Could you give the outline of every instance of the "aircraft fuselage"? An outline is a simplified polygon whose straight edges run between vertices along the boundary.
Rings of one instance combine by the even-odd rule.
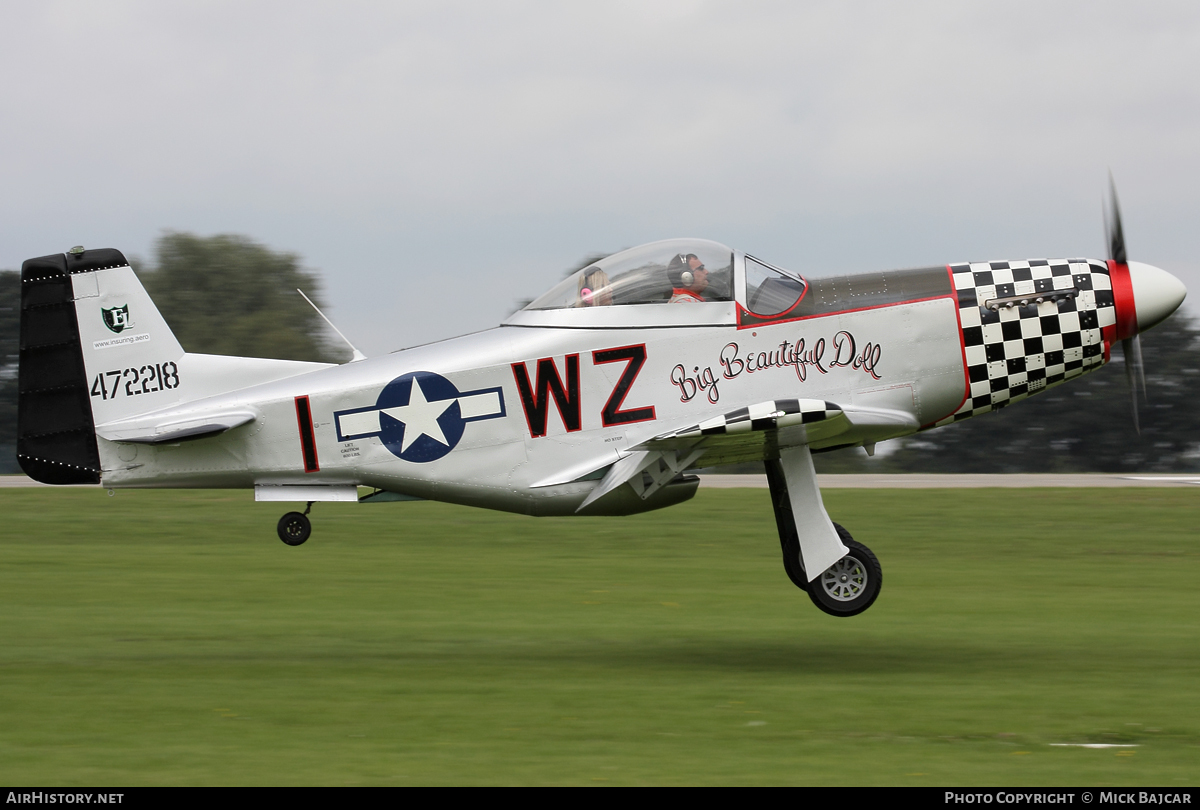
[[[133,446],[100,439],[104,486],[117,487],[243,487],[255,485],[360,485],[408,495],[538,515],[571,514],[594,485],[594,473],[617,461],[624,451],[667,430],[718,416],[746,403],[802,397],[909,415],[909,426],[852,431],[810,442],[813,450],[879,441],[998,408],[1106,363],[1117,320],[1107,263],[1078,261],[942,267],[813,282],[811,311],[775,321],[750,317],[743,309],[728,324],[642,328],[576,328],[513,324],[364,361],[326,368],[208,398],[204,407],[245,406],[260,414],[253,422],[202,441]],[[629,500],[619,511],[637,511],[667,504]],[[177,363],[179,385],[188,385],[190,354]],[[918,281],[906,295],[905,273]]]

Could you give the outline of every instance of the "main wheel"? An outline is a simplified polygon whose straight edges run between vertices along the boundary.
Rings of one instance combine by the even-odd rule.
[[[877,558],[866,546],[854,540],[848,532],[838,524],[834,524],[843,543],[849,550],[848,554],[830,567],[808,585],[807,590],[811,600],[819,609],[830,615],[842,617],[857,615],[870,607],[879,595],[882,580],[881,567]]]
[[[282,517],[277,526],[277,531],[280,538],[284,543],[290,546],[298,546],[304,543],[311,534],[311,523],[307,516],[299,512],[289,512]]]
[[[799,542],[791,537],[788,542],[782,543],[783,566],[788,577],[795,586],[808,593],[808,581],[802,565]]]

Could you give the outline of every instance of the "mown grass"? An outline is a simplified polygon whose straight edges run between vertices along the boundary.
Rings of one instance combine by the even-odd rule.
[[[1200,781],[1200,557],[1196,529],[1200,491],[1171,489],[826,491],[828,511],[878,554],[884,566],[884,591],[873,609],[851,620],[820,614],[783,574],[767,494],[764,490],[702,490],[693,502],[661,512],[621,519],[535,519],[430,503],[316,505],[312,540],[293,550],[274,538],[280,505],[253,504],[246,492],[125,492],[0,490],[0,780],[5,784],[552,784],[710,783],[1012,785],[1193,785]],[[1117,742],[1138,747],[1100,750],[1053,747],[1059,742]]]

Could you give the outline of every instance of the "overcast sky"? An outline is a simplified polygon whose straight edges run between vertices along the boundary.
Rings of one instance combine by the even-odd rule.
[[[323,277],[329,316],[369,355],[497,324],[521,298],[538,296],[583,256],[676,236],[710,237],[804,273],[894,268],[956,261],[1104,255],[1100,204],[1111,168],[1120,191],[1130,255],[1180,275],[1200,300],[1200,4],[1192,3],[612,3],[0,2],[0,268],[81,243],[148,257],[163,230],[242,234],[299,256]]]

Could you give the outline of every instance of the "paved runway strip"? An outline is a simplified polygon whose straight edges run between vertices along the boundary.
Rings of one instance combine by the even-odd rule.
[[[1086,488],[1099,487],[1172,487],[1200,485],[1200,475],[1039,474],[1010,474],[1006,475],[968,474],[829,474],[817,476],[821,489],[892,489],[991,488],[1035,488],[1058,487]],[[720,488],[767,488],[766,475],[703,475],[700,486]]]
[[[822,489],[893,489],[992,488],[1035,488],[1052,487],[1075,488],[1111,487],[1182,487],[1200,485],[1200,475],[1046,474],[1014,474],[1000,475],[978,474],[830,474],[817,476]],[[768,488],[765,475],[733,475],[707,474],[701,476],[701,486],[713,488]],[[22,475],[1,475],[0,488],[42,487],[47,486]]]

